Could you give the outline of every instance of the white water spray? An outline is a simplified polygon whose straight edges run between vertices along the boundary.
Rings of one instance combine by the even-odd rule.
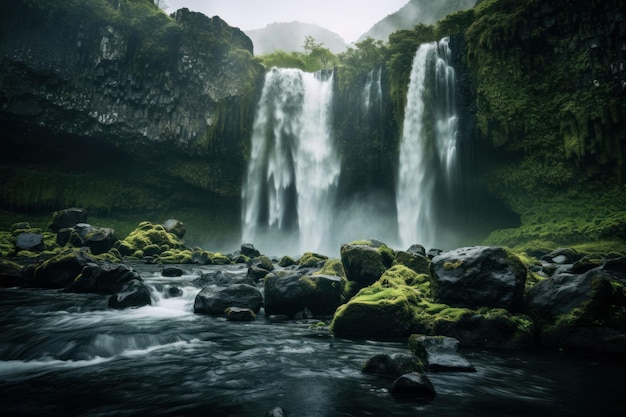
[[[441,242],[442,238],[436,216],[438,187],[443,180],[448,195],[455,169],[456,156],[457,119],[454,96],[454,70],[450,65],[450,51],[447,37],[439,42],[422,44],[417,50],[412,64],[399,157],[399,167],[396,194],[400,243],[405,247],[418,243],[430,247]]]
[[[294,69],[272,69],[267,75],[255,118],[247,176],[243,188],[243,241],[253,243],[259,247],[294,254],[310,251],[319,251],[327,245],[332,225],[332,212],[340,169],[340,162],[331,137],[331,113],[333,75],[325,77],[304,72]]]

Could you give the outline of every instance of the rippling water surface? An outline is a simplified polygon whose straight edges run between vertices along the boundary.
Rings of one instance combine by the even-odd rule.
[[[408,353],[406,342],[351,341],[334,338],[323,328],[315,327],[316,320],[298,321],[269,320],[262,312],[254,323],[237,323],[193,313],[193,300],[200,289],[192,283],[199,275],[190,269],[182,278],[164,278],[155,269],[142,272],[143,279],[154,288],[154,305],[135,309],[107,310],[107,296],[71,294],[53,290],[0,289],[0,414],[4,416],[34,415],[41,416],[71,415],[92,416],[264,416],[265,412],[277,406],[287,409],[292,416],[554,416],[625,415],[626,395],[621,382],[626,371],[625,364],[544,352],[525,353],[472,351],[462,351],[477,369],[476,373],[428,373],[438,394],[429,402],[396,400],[389,395],[390,380],[362,374],[359,369],[365,360],[378,353]],[[165,298],[170,285],[183,289],[182,297]]]

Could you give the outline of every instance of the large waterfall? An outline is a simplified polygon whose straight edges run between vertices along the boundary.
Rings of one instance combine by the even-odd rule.
[[[331,227],[336,188],[340,171],[340,162],[331,137],[331,110],[333,87],[333,73],[310,74],[294,69],[272,69],[267,75],[255,119],[247,175],[243,188],[243,241],[252,242],[261,248],[295,254],[305,251],[317,251],[327,247]]]
[[[453,198],[451,188],[454,180],[456,160],[457,120],[454,91],[455,85],[455,71],[450,65],[450,50],[447,37],[438,42],[423,44],[417,49],[412,65],[399,156],[398,180],[396,190],[396,201],[400,242],[405,247],[416,243],[431,247],[445,239],[438,214]]]

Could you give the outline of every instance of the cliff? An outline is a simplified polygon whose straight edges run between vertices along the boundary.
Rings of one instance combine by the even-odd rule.
[[[73,205],[85,207],[95,214],[152,209],[159,214],[176,208],[208,205],[212,201],[238,198],[244,159],[244,151],[264,70],[252,57],[253,44],[243,32],[229,26],[218,17],[210,18],[183,8],[169,17],[147,0],[106,0],[53,3],[29,0],[2,3],[0,17],[0,121],[3,131],[0,198],[0,209],[24,212],[46,211]]]

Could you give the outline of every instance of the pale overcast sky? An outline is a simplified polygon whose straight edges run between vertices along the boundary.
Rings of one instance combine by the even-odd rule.
[[[376,23],[388,15],[394,13],[410,0],[165,0],[168,14],[185,6],[192,11],[201,12],[210,17],[218,15],[230,25],[245,30],[260,29],[271,23],[296,21],[315,24],[339,34],[346,42],[353,43]]]

